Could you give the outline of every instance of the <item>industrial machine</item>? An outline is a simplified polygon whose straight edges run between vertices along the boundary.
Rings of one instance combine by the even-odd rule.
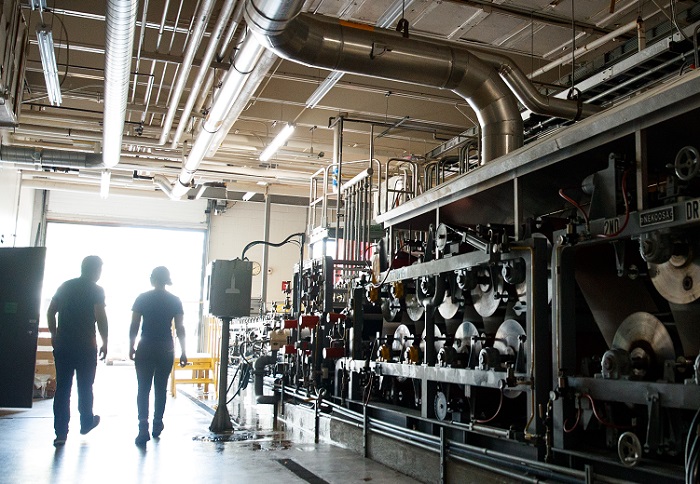
[[[498,472],[511,479],[579,482],[698,482],[700,399],[700,150],[700,74],[696,72],[673,80],[608,109],[604,116],[594,116],[547,134],[491,162],[482,164],[477,150],[461,149],[457,158],[391,160],[382,167],[372,162],[335,190],[312,192],[311,241],[326,248],[335,240],[335,253],[298,264],[294,272],[295,311],[268,325],[268,341],[279,340],[268,361],[276,392],[288,403],[315,403],[317,422],[325,413],[350,429],[361,427],[364,452],[381,454],[372,438],[389,439],[438,459],[441,481],[453,466],[464,463]],[[330,187],[334,167],[319,172],[316,188]],[[428,465],[412,474],[427,481]]]

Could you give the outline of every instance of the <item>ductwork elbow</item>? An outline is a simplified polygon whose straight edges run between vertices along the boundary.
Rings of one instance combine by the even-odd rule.
[[[279,3],[271,0],[246,0],[246,16],[249,26],[260,43],[279,56],[308,66],[450,90],[464,98],[477,113],[482,133],[482,161],[489,161],[523,145],[523,127],[516,98],[498,75],[495,69],[464,49],[431,40],[415,38],[406,39],[396,32],[362,26],[355,27],[350,24],[306,14],[296,14],[304,3],[299,0],[280,8]]]

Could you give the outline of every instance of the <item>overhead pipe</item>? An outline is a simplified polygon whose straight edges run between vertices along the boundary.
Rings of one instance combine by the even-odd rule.
[[[531,79],[535,78],[570,61],[574,58],[578,57],[592,50],[601,46],[626,33],[638,29],[638,20],[634,20],[599,38],[586,44],[567,54],[557,59],[534,71],[528,76]]]
[[[41,150],[29,148],[23,148],[11,146],[0,145],[0,162],[5,163],[13,163],[17,165],[44,168],[76,169],[85,168],[103,168],[103,155],[101,154],[56,150]]]
[[[241,46],[234,60],[233,64],[224,77],[222,86],[216,99],[199,133],[185,162],[177,181],[172,189],[173,196],[180,199],[189,189],[197,169],[210,147],[217,132],[221,129],[223,121],[237,98],[250,74],[254,71],[261,56],[265,49],[258,42],[254,36],[249,35]]]
[[[105,61],[104,84],[103,143],[103,158],[105,166],[110,168],[118,164],[121,152],[123,129],[126,110],[131,63],[133,48],[136,16],[138,4],[138,0],[108,0],[106,20]]]
[[[195,54],[203,37],[214,4],[214,0],[203,0],[199,10],[191,38],[188,43],[178,74],[176,82],[173,88],[169,102],[169,109],[164,121],[163,127],[159,142],[162,146],[166,143],[178,108],[180,99],[184,90],[191,69]]]
[[[533,84],[522,70],[508,57],[477,46],[470,46],[470,50],[477,51],[480,58],[494,67],[507,85],[525,107],[531,111],[539,114],[558,117],[567,119],[576,120],[590,116],[603,110],[600,106],[585,104],[580,100],[566,100],[542,94]]]
[[[216,57],[216,61],[220,63],[224,61],[236,31],[243,18],[243,11],[244,1],[240,0],[237,4],[226,32],[217,52]],[[195,112],[200,113],[206,101],[210,96],[216,75],[216,70],[210,70],[208,75],[200,92],[194,107]],[[201,119],[196,119],[196,127],[198,128],[201,123]],[[211,98],[215,97],[212,91]]]
[[[260,85],[278,58],[272,51],[266,49],[262,54],[255,69],[246,80],[242,89],[239,95],[235,100],[230,110],[224,119],[221,127],[214,137],[208,152],[206,156],[214,156],[226,138],[233,125],[237,120]]]
[[[463,48],[413,37],[405,39],[401,34],[385,30],[375,30],[365,25],[357,26],[299,13],[304,1],[288,2],[288,7],[279,9],[272,0],[247,0],[245,13],[248,24],[263,45],[273,50],[277,55],[305,65],[450,90],[466,100],[476,113],[481,128],[482,144],[482,161],[488,162],[523,145],[523,124],[516,99],[494,69]]]
[[[192,83],[187,101],[180,117],[180,121],[172,140],[171,148],[176,148],[181,137],[188,123],[192,111],[205,78],[216,53],[218,45],[224,33],[224,30],[233,11],[235,0],[225,0],[214,29],[211,33],[208,44],[195,78]]]
[[[529,108],[538,113],[576,119],[596,112],[598,108],[585,106],[577,101],[554,100],[540,94],[527,80],[523,73],[515,68],[512,62],[502,62],[500,72],[465,48],[451,43],[413,37],[409,39],[390,31],[377,31],[365,25],[355,27],[351,24],[299,13],[304,1],[290,2],[289,6],[280,13],[272,0],[246,0],[246,18],[251,29],[261,39],[261,43],[286,59],[313,67],[330,69],[450,90],[464,98],[476,112],[481,129],[481,158],[485,163],[523,145],[523,126],[514,94]]]

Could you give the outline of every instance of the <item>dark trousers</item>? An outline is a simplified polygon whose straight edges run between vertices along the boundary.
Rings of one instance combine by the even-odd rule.
[[[174,351],[154,351],[150,348],[139,347],[136,352],[135,364],[138,386],[137,400],[138,418],[140,424],[147,424],[149,416],[149,404],[151,387],[153,386],[154,394],[154,421],[162,421],[166,402],[168,380],[174,361]]]
[[[64,436],[68,434],[70,415],[70,400],[74,374],[76,376],[78,396],[78,406],[82,428],[91,428],[93,421],[93,385],[95,378],[97,362],[97,353],[96,348],[86,349],[64,348],[54,350],[54,355],[56,371],[56,390],[53,403],[54,417],[54,428],[57,436]]]

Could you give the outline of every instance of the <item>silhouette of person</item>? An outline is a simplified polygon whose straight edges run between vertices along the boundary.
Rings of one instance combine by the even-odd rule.
[[[137,403],[139,426],[139,433],[134,442],[140,446],[145,445],[149,438],[149,404],[151,385],[154,390],[154,406],[152,434],[154,438],[159,437],[164,427],[163,418],[166,401],[167,383],[174,361],[174,344],[172,334],[172,323],[174,322],[176,334],[181,348],[180,365],[184,367],[187,363],[185,347],[185,331],[183,323],[183,308],[180,299],[166,290],[164,286],[172,284],[167,267],[160,266],[153,269],[150,280],[154,289],[139,295],[134,302],[132,309],[132,320],[130,328],[130,358],[134,360],[138,384]],[[137,350],[135,347],[136,338],[141,325],[141,334]]]
[[[100,360],[104,360],[107,354],[108,338],[108,324],[105,309],[105,294],[103,288],[96,284],[101,275],[103,262],[98,256],[91,255],[83,259],[81,266],[81,276],[67,281],[60,286],[50,302],[47,312],[47,318],[53,348],[56,371],[56,389],[53,403],[55,439],[53,444],[58,447],[64,445],[68,434],[70,417],[70,398],[74,375],[76,376],[81,427],[80,433],[85,435],[99,424],[101,418],[93,413],[93,388],[97,364],[97,344],[95,322],[102,341],[99,351]]]

